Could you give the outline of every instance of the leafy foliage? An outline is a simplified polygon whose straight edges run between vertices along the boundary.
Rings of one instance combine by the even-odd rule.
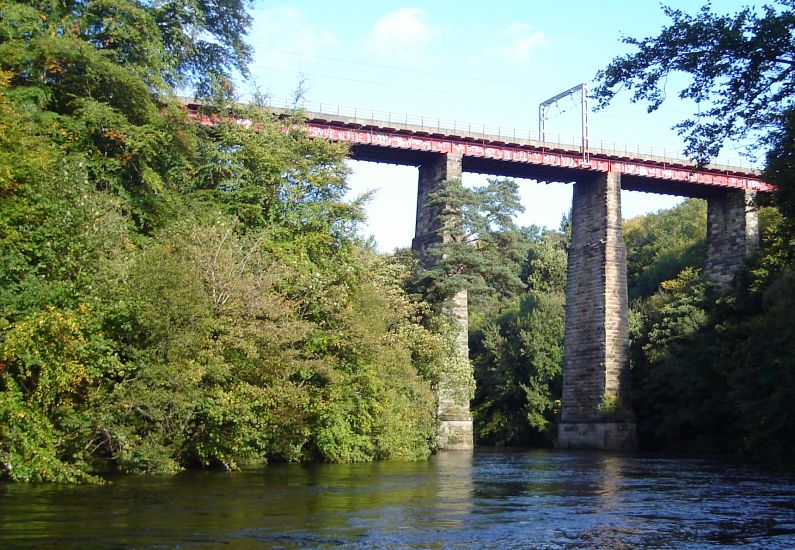
[[[787,221],[787,234],[791,236],[795,234],[793,223],[795,219],[795,181],[793,181],[793,167],[795,167],[795,111],[789,110],[783,114],[781,125],[772,131],[769,137],[771,145],[767,155],[767,160],[764,174],[766,179],[776,186],[776,202]]]
[[[233,91],[230,79],[235,72],[247,76],[253,48],[245,42],[245,36],[252,22],[252,18],[246,9],[250,4],[249,0],[146,0],[146,5],[151,9],[153,18],[163,33],[164,54],[169,66],[168,80],[172,85],[193,84],[198,97],[208,97],[220,92],[229,99]]]
[[[698,268],[703,265],[706,257],[705,237],[706,233],[706,202],[698,199],[689,199],[676,208],[634,218],[625,222],[623,229],[627,252],[627,262],[630,300],[649,296],[656,292],[663,281],[674,279],[686,267]]]
[[[630,269],[630,285],[638,298],[654,291],[650,283],[665,277],[657,293],[635,303],[631,319],[633,338],[633,376],[641,439],[651,446],[741,452],[792,467],[795,450],[792,445],[795,422],[785,402],[792,398],[792,325],[784,320],[786,308],[791,308],[793,225],[793,81],[792,33],[795,25],[794,2],[782,0],[773,5],[745,8],[733,15],[715,15],[708,4],[693,16],[668,8],[662,8],[673,21],[656,36],[640,40],[629,38],[624,40],[638,51],[616,59],[597,77],[601,84],[595,93],[603,106],[623,88],[633,89],[633,100],[648,101],[652,111],[665,100],[665,85],[670,74],[682,73],[691,80],[678,94],[697,103],[700,113],[676,125],[687,141],[686,152],[702,163],[715,156],[726,139],[750,138],[751,144],[767,148],[765,179],[777,187],[776,198],[780,210],[761,211],[762,248],[736,277],[733,288],[718,300],[693,269],[697,243],[690,231],[676,231],[678,244],[671,246],[651,228],[660,220],[641,220],[627,230],[631,258],[645,269]],[[669,270],[684,267],[674,279]],[[658,249],[671,252],[660,257]]]
[[[518,195],[518,186],[513,180],[501,179],[491,179],[485,186],[471,189],[464,187],[460,180],[445,181],[440,190],[432,195],[428,207],[439,211],[439,233],[442,242],[430,246],[428,251],[431,266],[425,276],[425,283],[433,300],[440,302],[450,298],[463,287],[468,290],[471,302],[475,304],[490,297],[512,295],[525,286],[520,279],[518,266],[521,262],[526,251],[524,235],[515,225],[513,219],[516,213],[523,211]]]
[[[666,86],[669,76],[675,73],[683,73],[691,77],[688,83],[679,93],[680,97],[706,106],[696,115],[675,125],[687,142],[686,153],[704,164],[718,154],[726,139],[740,139],[748,137],[766,137],[770,129],[782,125],[782,115],[793,108],[792,90],[795,85],[795,61],[792,50],[791,37],[795,27],[795,17],[792,12],[793,4],[790,0],[780,0],[779,6],[767,5],[757,8],[746,7],[733,15],[714,15],[708,3],[695,15],[663,6],[663,11],[672,21],[657,36],[640,39],[628,37],[622,40],[639,51],[615,59],[597,75],[599,86],[593,93],[603,107],[622,89],[632,90],[634,101],[648,101],[650,111],[656,110],[666,98]]]
[[[475,410],[478,441],[499,445],[550,444],[554,439],[553,425],[559,412],[563,351],[563,293],[549,294],[531,292],[522,302],[518,311],[509,311],[495,323],[487,326],[482,333],[481,349],[476,351],[476,375],[478,379]]]
[[[362,218],[361,201],[345,202],[345,148],[308,137],[297,112],[284,132],[282,123],[261,111],[226,104],[232,71],[244,71],[249,50],[242,37],[249,20],[242,2],[104,0],[96,2],[0,2],[0,284],[0,478],[35,481],[97,481],[104,472],[170,473],[189,466],[236,466],[245,461],[284,460],[358,461],[390,458],[419,459],[433,452],[436,434],[434,389],[450,360],[455,335],[425,302],[409,299],[401,285],[408,277],[402,265],[376,255],[355,238],[355,226]],[[173,99],[173,85],[193,82],[200,92],[222,92],[211,109],[229,116],[211,128],[192,123]]]
[[[688,266],[673,280],[663,281],[657,293],[634,303],[631,317],[634,405],[642,442],[648,448],[741,453],[790,466],[795,455],[790,442],[795,424],[783,400],[790,399],[794,388],[788,376],[792,333],[782,308],[791,307],[791,295],[785,290],[792,275],[786,250],[792,250],[782,230],[782,220],[775,210],[762,210],[763,247],[739,275],[732,290],[716,302],[710,288],[696,270]]]

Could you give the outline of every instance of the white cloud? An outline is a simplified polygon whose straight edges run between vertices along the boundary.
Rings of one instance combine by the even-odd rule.
[[[393,58],[409,62],[420,62],[427,46],[436,33],[435,29],[426,24],[424,10],[417,8],[403,8],[386,15],[377,21],[368,36],[367,45],[370,52],[383,57]]]
[[[540,48],[547,45],[548,41],[546,36],[543,32],[534,30],[531,26],[525,23],[514,22],[501,34],[501,43],[495,50],[496,54],[511,61],[519,63],[525,63]]]

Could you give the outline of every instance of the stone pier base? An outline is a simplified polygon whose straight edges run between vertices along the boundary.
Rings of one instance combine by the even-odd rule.
[[[578,423],[560,423],[559,428],[557,447],[561,449],[623,450],[634,450],[637,446],[637,428],[634,422],[599,422]]]
[[[463,373],[454,376],[443,372],[438,390],[437,417],[440,422],[440,426],[438,442],[440,450],[449,451],[470,450],[474,449],[473,424],[469,402],[469,396],[466,389],[469,376],[462,377]],[[458,327],[457,342],[458,352],[465,363],[469,364],[468,329],[468,291],[464,289],[457,293],[453,300],[451,314],[456,319]]]
[[[473,437],[473,422],[470,414],[462,414],[460,415],[439,415],[440,425],[438,439],[439,449],[445,451],[470,451],[474,448]]]

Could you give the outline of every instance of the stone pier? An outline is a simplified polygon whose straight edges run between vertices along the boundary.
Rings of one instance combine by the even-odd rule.
[[[419,175],[415,235],[412,244],[412,249],[419,253],[422,258],[427,261],[426,252],[427,247],[438,242],[444,242],[449,236],[440,235],[439,209],[428,205],[430,195],[439,190],[443,181],[460,179],[462,175],[462,159],[461,155],[443,154],[435,154],[419,166]],[[441,450],[471,450],[473,446],[473,428],[467,392],[457,386],[461,382],[442,374],[438,395],[437,415],[440,421],[439,446]],[[458,350],[463,360],[469,362],[468,333],[468,302],[467,292],[464,288],[454,297],[451,313],[458,323]]]
[[[558,436],[558,448],[625,450],[636,448],[637,440],[635,420],[630,408],[629,385],[629,349],[626,250],[623,240],[620,198],[621,182],[619,173],[599,173],[584,177],[574,184],[572,215],[572,232],[567,274],[562,413]]]
[[[757,191],[726,190],[720,194],[708,198],[707,241],[707,257],[705,265],[705,273],[708,278],[716,283],[721,291],[727,291],[736,273],[741,266],[744,259],[758,248],[760,240],[757,195]]]

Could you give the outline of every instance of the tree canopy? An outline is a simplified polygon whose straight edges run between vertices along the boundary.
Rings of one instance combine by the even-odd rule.
[[[732,15],[713,14],[709,3],[694,15],[663,6],[663,13],[672,20],[658,35],[641,39],[627,37],[622,40],[638,50],[617,58],[597,74],[598,87],[593,92],[601,107],[624,89],[631,91],[633,101],[647,101],[649,112],[657,109],[668,96],[669,77],[678,73],[686,74],[690,81],[678,93],[679,97],[696,102],[699,111],[675,126],[686,139],[686,154],[704,164],[717,155],[726,140],[752,138],[766,142],[775,137],[771,132],[785,123],[785,116],[793,107],[795,84],[795,16],[793,0],[781,0],[776,4],[745,8]]]
[[[474,188],[467,188],[458,180],[443,182],[441,189],[430,197],[429,207],[439,211],[439,242],[429,247],[428,255],[431,260],[429,269],[425,274],[425,289],[434,300],[440,302],[452,297],[460,288],[467,288],[471,301],[477,302],[489,295],[506,295],[514,293],[524,286],[518,275],[517,265],[522,262],[526,251],[526,233],[514,224],[514,215],[524,210],[519,200],[517,183],[509,179],[489,179],[485,185]]]
[[[0,1],[0,426],[0,478],[39,481],[88,481],[105,472],[167,473],[191,466],[236,466],[245,461],[291,460],[348,461],[425,458],[436,446],[435,387],[457,353],[453,328],[424,301],[410,299],[401,286],[408,276],[403,266],[370,250],[354,233],[362,214],[361,201],[346,201],[345,146],[309,137],[297,112],[288,129],[267,112],[226,102],[233,71],[244,71],[249,54],[243,38],[250,19],[239,0],[128,0],[7,2]],[[210,127],[192,122],[174,97],[177,85],[213,96],[211,107],[256,122],[247,127],[227,120]]]
[[[762,247],[748,260],[727,293],[717,298],[698,269],[703,252],[703,206],[690,200],[674,210],[631,220],[625,226],[630,266],[629,283],[635,297],[630,316],[634,402],[641,442],[647,447],[745,453],[792,467],[795,450],[792,445],[795,421],[788,405],[795,394],[792,359],[793,328],[782,312],[791,310],[795,215],[795,43],[795,1],[781,0],[771,4],[744,8],[731,15],[714,14],[709,3],[693,15],[663,6],[663,12],[671,21],[655,37],[623,39],[636,50],[612,61],[597,77],[596,97],[602,107],[626,88],[634,101],[646,101],[651,112],[665,101],[670,83],[686,79],[678,96],[696,103],[695,113],[675,126],[685,138],[687,155],[703,164],[714,158],[727,140],[741,140],[767,155],[763,178],[777,187],[776,202],[779,209],[760,210]]]

